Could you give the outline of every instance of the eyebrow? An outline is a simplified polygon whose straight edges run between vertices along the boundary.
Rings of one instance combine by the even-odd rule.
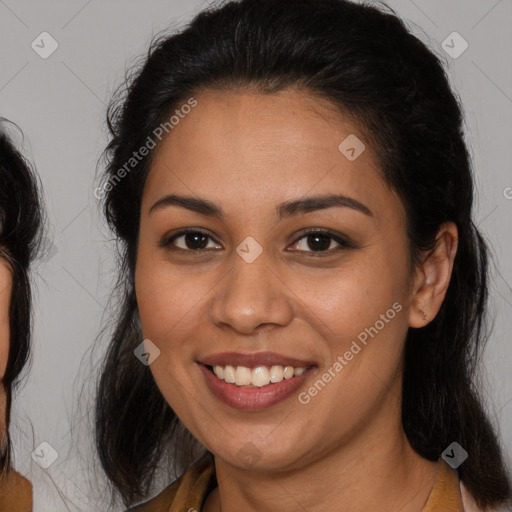
[[[280,220],[295,215],[308,213],[333,207],[347,207],[359,211],[368,216],[374,216],[373,212],[366,206],[357,200],[344,195],[336,194],[334,195],[324,195],[283,202],[276,209],[276,214]],[[176,206],[184,208],[193,212],[212,217],[222,220],[226,220],[226,215],[222,208],[208,200],[194,197],[169,194],[156,201],[150,209],[149,213],[172,206]]]

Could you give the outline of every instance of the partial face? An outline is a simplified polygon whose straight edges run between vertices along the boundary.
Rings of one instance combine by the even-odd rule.
[[[12,293],[12,279],[9,265],[4,259],[0,258],[0,379],[5,374],[8,358],[10,342],[9,313],[11,293]]]
[[[404,209],[398,197],[383,184],[376,159],[360,128],[332,110],[322,101],[302,92],[288,90],[272,96],[210,91],[196,95],[197,104],[160,144],[143,193],[136,279],[136,292],[143,333],[161,352],[149,367],[165,399],[187,427],[209,450],[234,465],[245,466],[252,453],[252,464],[265,469],[300,467],[351,441],[373,425],[399,421],[400,366],[408,322],[410,280]],[[167,197],[172,195],[196,200],[178,204]],[[321,199],[331,195],[344,196],[326,204]],[[360,147],[354,135],[367,146],[356,159]],[[209,367],[218,366],[219,379]]]

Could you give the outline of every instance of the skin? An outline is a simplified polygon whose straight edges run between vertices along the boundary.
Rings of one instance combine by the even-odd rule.
[[[12,280],[10,266],[4,259],[0,258],[0,377],[2,380],[6,370],[8,360],[10,341],[9,314],[10,300],[12,289]],[[0,430],[2,438],[5,434],[6,410],[6,392],[4,386],[0,385]]]
[[[2,477],[0,484],[0,511],[27,511],[32,510],[32,487],[31,482],[14,470],[10,468]],[[10,303],[12,294],[12,279],[11,268],[8,262],[0,257],[0,381],[3,380],[7,366],[10,347],[10,337],[9,314]],[[7,391],[4,384],[0,382],[0,439],[4,440],[8,428],[6,411],[7,403]]]
[[[218,486],[207,498],[203,511],[269,511],[278,503],[282,511],[419,511],[429,496],[438,466],[414,453],[402,430],[400,397],[404,340],[409,327],[422,328],[437,314],[447,290],[457,246],[457,229],[451,222],[441,228],[436,249],[411,275],[409,268],[404,208],[398,196],[383,183],[376,157],[360,126],[333,109],[330,104],[302,91],[289,89],[272,95],[206,90],[195,96],[198,104],[159,144],[143,193],[135,282],[137,300],[144,338],[150,338],[162,352],[149,367],[163,396],[194,436],[214,454]],[[317,367],[298,392],[307,390],[350,346],[360,332],[374,324],[397,301],[403,308],[306,406],[295,396],[259,411],[241,411],[225,405],[210,392],[195,362],[208,354],[229,351],[249,353],[271,351],[316,362]],[[331,207],[278,220],[274,209],[282,202],[331,193],[345,194],[369,207],[373,216],[348,207]],[[222,208],[226,214],[224,221],[175,206],[149,211],[158,200],[171,193],[208,199]],[[307,228],[326,228],[350,237],[355,247],[348,249],[327,237],[328,256],[314,257],[319,251],[300,230]],[[207,249],[195,249],[182,235],[165,249],[159,242],[188,227],[208,230]],[[340,153],[337,146],[351,133],[366,143],[366,150],[353,162]],[[263,253],[250,265],[236,253],[237,246],[250,235],[262,246]],[[260,458],[249,464],[238,456],[252,442]]]

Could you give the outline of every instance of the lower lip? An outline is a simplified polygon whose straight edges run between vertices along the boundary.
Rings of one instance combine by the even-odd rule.
[[[207,384],[210,390],[215,396],[228,405],[235,408],[245,410],[255,410],[267,408],[282,401],[297,391],[314,368],[312,367],[305,370],[303,374],[289,379],[285,379],[278,383],[269,384],[268,386],[250,388],[229,383],[219,378],[204,364],[198,362],[198,365],[205,378]]]

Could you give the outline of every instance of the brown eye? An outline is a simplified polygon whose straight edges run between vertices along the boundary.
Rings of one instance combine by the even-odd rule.
[[[306,246],[313,251],[325,251],[330,248],[331,244],[334,240],[330,237],[322,234],[314,235],[310,234],[300,239],[307,241]]]
[[[185,230],[179,232],[163,241],[160,245],[170,250],[179,250],[195,252],[199,252],[205,249],[213,248],[208,246],[208,241],[213,239],[206,233],[199,230]]]
[[[328,253],[330,254],[341,249],[353,247],[350,243],[339,236],[329,231],[319,230],[314,231],[310,231],[303,234],[294,244],[300,252],[313,253]],[[333,242],[339,246],[337,247],[332,247]]]

